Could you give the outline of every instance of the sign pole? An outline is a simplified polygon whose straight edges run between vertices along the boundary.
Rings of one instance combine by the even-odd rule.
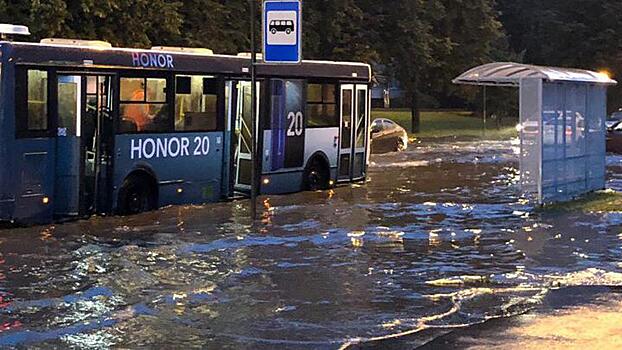
[[[257,167],[258,163],[257,158],[257,112],[256,97],[257,93],[256,88],[256,51],[255,30],[256,4],[255,0],[249,0],[250,7],[251,33],[251,102],[252,127],[251,134],[252,141],[251,152],[252,171],[251,178],[251,217],[254,222],[257,217],[257,208],[258,184],[257,178],[258,176],[258,171]]]
[[[301,64],[302,50],[302,0],[262,0],[262,50],[263,54],[262,63],[269,64]],[[259,193],[261,173],[260,159],[263,155],[263,149],[259,149],[259,145],[263,148],[263,142],[259,142],[264,135],[258,135],[261,128],[257,112],[256,70],[257,66],[255,26],[256,17],[255,15],[257,0],[250,0],[251,28],[251,74],[252,86],[251,90],[252,135],[253,142],[252,147],[251,213],[254,222],[257,217],[257,197]]]

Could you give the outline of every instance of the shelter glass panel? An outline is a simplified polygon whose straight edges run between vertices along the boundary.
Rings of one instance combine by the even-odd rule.
[[[541,183],[542,185],[540,203],[547,203],[568,200],[581,195],[587,192],[604,188],[605,182],[605,139],[604,128],[606,96],[603,92],[605,87],[573,82],[551,83],[545,82],[543,86],[543,110],[542,117],[544,125],[542,137],[543,149]],[[548,123],[554,124],[554,126],[548,127]]]
[[[542,154],[541,133],[542,133],[541,114],[541,106],[542,91],[540,79],[524,79],[520,91],[520,108],[521,152],[520,164],[521,174],[521,186],[528,196],[539,197],[540,181],[540,166]]]

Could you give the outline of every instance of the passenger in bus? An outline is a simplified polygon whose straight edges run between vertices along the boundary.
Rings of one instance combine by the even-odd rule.
[[[125,109],[124,118],[125,118],[135,123],[138,132],[144,131],[147,125],[151,122],[150,113],[150,109],[149,105],[143,104],[132,104],[126,106]],[[132,94],[132,101],[145,101],[145,95],[144,84],[141,84],[141,88],[135,90]]]

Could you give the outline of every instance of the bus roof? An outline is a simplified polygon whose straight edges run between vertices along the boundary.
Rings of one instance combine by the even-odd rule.
[[[228,55],[215,54],[211,55],[173,50],[155,50],[111,47],[92,47],[47,43],[0,42],[0,48],[4,55],[9,55],[16,64],[23,65],[64,67],[70,68],[131,70],[138,69],[156,71],[171,71],[180,72],[245,76],[250,74],[250,58]],[[260,64],[257,68],[258,76],[293,78],[330,78],[346,80],[370,82],[371,78],[371,69],[370,64],[350,62],[316,61],[304,60],[300,65],[291,65]]]

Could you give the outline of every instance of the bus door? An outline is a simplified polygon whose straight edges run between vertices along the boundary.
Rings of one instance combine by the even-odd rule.
[[[344,182],[362,179],[365,175],[365,170],[367,139],[368,109],[368,87],[365,85],[356,85],[349,84],[341,86],[341,116],[340,139],[338,174],[338,180]]]
[[[367,157],[367,144],[369,137],[368,129],[369,117],[369,100],[368,85],[356,85],[356,93],[355,110],[356,122],[354,134],[353,157],[352,180],[359,180],[365,177]]]
[[[70,216],[89,215],[103,209],[107,201],[108,185],[112,136],[112,76],[100,75],[70,75],[58,74],[57,79],[57,109],[58,119],[56,143],[57,147],[55,196],[55,216]]]
[[[247,192],[251,190],[252,164],[252,136],[251,91],[252,83],[247,81],[241,81],[237,83],[237,99],[233,122],[233,163],[232,161],[233,170],[231,173],[234,177],[234,188],[236,191]],[[259,116],[260,83],[257,83],[257,111],[256,118]]]

